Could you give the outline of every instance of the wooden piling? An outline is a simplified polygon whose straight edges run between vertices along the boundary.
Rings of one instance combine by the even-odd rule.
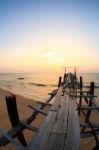
[[[63,82],[64,83],[66,83],[66,73],[64,73]]]
[[[89,98],[89,102],[88,107],[92,107],[93,102],[94,88],[94,82],[91,82],[90,85],[90,89],[89,93],[91,97]],[[91,113],[91,109],[89,109],[88,111],[87,109],[86,119],[85,117],[85,122],[89,122],[89,118]],[[85,130],[85,127],[83,127],[82,132],[86,131]]]
[[[62,77],[60,75],[58,83],[58,89],[61,85],[62,81]]]
[[[94,82],[91,82],[90,85],[90,91],[89,93],[92,97],[94,94]],[[89,110],[88,109],[86,118],[85,122],[88,122],[91,112],[91,110]],[[87,106],[91,107],[93,103],[93,99],[91,97],[89,100],[89,105]]]
[[[82,76],[80,76],[80,96],[79,107],[81,107],[82,101],[82,96],[81,98],[82,92],[82,84],[83,86],[82,80]],[[79,108],[78,113],[80,116],[80,110]]]
[[[16,100],[16,96],[14,95],[10,95],[12,96],[6,96],[6,103],[9,116],[10,121],[12,126],[13,127],[17,126],[20,122],[17,108]],[[20,142],[23,146],[27,146],[27,144],[23,134],[21,130],[20,133],[18,133],[17,137]]]

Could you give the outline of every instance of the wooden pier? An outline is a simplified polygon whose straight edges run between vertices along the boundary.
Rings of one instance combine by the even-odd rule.
[[[43,102],[38,102],[38,107],[36,107],[29,105],[29,106],[33,112],[26,120],[22,121],[20,121],[19,116],[17,110],[15,95],[9,96],[6,97],[6,101],[9,117],[12,125],[12,129],[5,134],[9,135],[12,138],[17,137],[22,146],[22,149],[29,150],[80,150],[80,142],[81,138],[84,138],[94,136],[94,138],[96,142],[96,144],[93,149],[99,150],[99,143],[97,135],[99,135],[99,124],[93,123],[90,120],[91,111],[95,109],[95,110],[99,110],[99,105],[98,107],[96,103],[95,105],[94,99],[97,95],[94,95],[94,82],[90,82],[90,89],[86,90],[83,90],[83,81],[81,76],[79,81],[78,78],[77,80],[75,68],[73,73],[65,73],[63,77],[59,77],[58,88],[50,93],[50,97],[49,98],[45,103]],[[43,124],[39,130],[35,127],[31,127],[30,124],[34,119],[35,121],[36,117],[39,113],[46,116],[46,118]],[[32,139],[30,144],[27,144],[27,143],[23,134],[22,131],[27,128],[35,132],[37,132],[36,137]],[[0,146],[4,146],[10,142],[11,142],[4,134],[0,139]],[[43,108],[47,106],[48,105],[51,107],[47,115],[43,110]],[[80,116],[81,112],[83,114],[85,119],[84,122],[80,122]],[[54,98],[54,102],[52,104],[48,103]],[[84,107],[83,104],[83,100],[86,104]],[[88,129],[90,130],[85,130]]]

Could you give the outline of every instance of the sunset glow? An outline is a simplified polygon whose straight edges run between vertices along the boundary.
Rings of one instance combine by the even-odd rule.
[[[73,0],[69,1],[71,2],[62,0],[56,1],[52,1],[19,0],[15,1],[11,0],[0,0],[0,18],[1,22],[0,29],[0,72],[23,72],[44,71],[49,70],[56,71],[57,68],[61,69],[65,66],[76,66],[80,72],[99,72],[99,13],[99,4],[98,0],[93,1],[89,1],[83,0],[81,1],[75,0],[75,4]]]

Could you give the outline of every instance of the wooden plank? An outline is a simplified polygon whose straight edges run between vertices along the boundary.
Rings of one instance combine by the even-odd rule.
[[[92,131],[87,131],[89,132],[82,132],[80,135],[81,138],[88,138],[94,136],[94,133],[93,135]],[[99,135],[99,129],[95,129],[97,130],[94,130],[95,135],[98,135]]]
[[[58,91],[56,95],[55,94],[55,99],[53,104],[51,108],[51,110],[58,110],[60,107],[61,99],[62,91],[63,87],[61,86],[60,86]]]
[[[37,108],[30,105],[28,105],[28,107],[46,116],[48,115],[40,109]]]
[[[65,91],[64,96],[64,97],[61,103],[61,108],[59,112],[58,119],[61,120],[62,119],[63,120],[67,120],[68,106],[69,100],[69,96]]]
[[[31,131],[36,132],[38,131],[38,128],[36,127],[34,127],[25,123],[21,122],[20,121],[20,126],[23,126],[27,129]]]
[[[72,94],[68,95],[71,97],[80,98],[78,97],[87,98],[94,98],[98,96],[94,95],[70,95]]]
[[[57,135],[57,133],[64,134],[66,133],[67,123],[68,114],[68,110],[69,96],[65,93],[64,92],[64,97],[61,103],[61,107],[57,117],[57,121],[56,119],[54,126],[53,127],[52,133],[56,133]]]
[[[50,134],[53,128],[54,124],[57,119],[57,118],[59,111],[59,110],[61,106],[61,99],[62,87],[60,87],[55,99],[55,100],[51,108],[51,111],[55,111],[51,113],[52,117],[51,115],[51,119],[47,129],[48,134]]]
[[[85,123],[80,123],[80,127],[82,127],[91,128],[89,124],[84,122]],[[99,124],[95,123],[91,123],[92,127],[95,128],[99,128]]]
[[[64,149],[67,150],[79,150],[80,148],[80,132],[79,123],[78,112],[76,111],[76,107],[75,103],[71,98],[69,101],[69,111],[68,126],[67,131],[65,144]]]
[[[77,109],[84,110],[99,110],[99,106],[93,106],[89,107],[87,106],[83,106]]]
[[[55,99],[55,100],[51,109],[50,112],[49,112],[44,124],[43,125],[38,135],[35,140],[31,142],[31,144],[29,148],[29,150],[46,150],[44,149],[50,150],[56,147],[57,150],[61,149],[62,147],[63,149],[64,139],[65,134],[63,135],[61,135],[63,134],[59,135],[55,133],[53,133],[53,129],[55,122],[57,119],[59,112],[59,111],[61,108],[60,106],[59,108],[61,101],[61,99],[62,87],[60,87]]]
[[[57,89],[55,90],[54,90],[50,93],[47,94],[53,96],[57,93],[58,89]]]
[[[46,105],[51,106],[52,106],[52,104],[39,101],[37,101],[37,103]]]
[[[48,116],[50,120],[47,128],[47,132],[50,136],[50,134],[52,130],[56,120],[57,120],[57,115],[58,117],[59,110],[61,106],[61,97],[62,89],[64,88],[60,87],[58,92],[56,96],[53,104],[51,108],[50,116]]]
[[[59,150],[64,149],[64,143],[66,131],[67,118],[68,112],[68,100],[70,100],[65,98],[68,98],[68,94],[67,96],[65,92],[64,97],[64,98],[61,102],[61,107],[58,114],[57,119],[54,124],[52,131],[48,140],[49,144],[48,146],[49,148],[46,147],[46,149],[53,150],[57,150],[55,149]],[[45,146],[44,149],[42,150],[45,150]]]
[[[52,137],[51,131],[53,127],[53,125],[57,115],[57,112],[53,111],[51,111],[49,112],[44,124],[41,129],[39,133],[35,139],[36,140],[33,140],[29,148],[29,150],[41,150],[50,149],[51,144],[53,140],[52,141],[51,135]]]
[[[77,150],[79,149],[80,141],[80,132],[79,125],[78,114],[76,108],[75,102],[72,100],[71,99],[69,103],[69,97],[66,92],[65,94],[64,92],[64,98],[63,100],[61,96],[62,88],[60,88],[55,99],[54,103],[51,108],[50,112],[48,114],[44,124],[43,125],[39,133],[36,138],[32,141],[30,146],[29,149],[30,150],[46,150],[44,149],[51,150],[59,150],[63,149],[70,150]],[[69,117],[68,119],[68,115],[69,113]],[[68,127],[67,125],[68,122]]]
[[[82,91],[83,94],[85,93],[86,94],[90,93],[88,92],[90,91]],[[81,91],[76,91],[76,93],[80,93]],[[74,92],[72,89],[71,92]]]

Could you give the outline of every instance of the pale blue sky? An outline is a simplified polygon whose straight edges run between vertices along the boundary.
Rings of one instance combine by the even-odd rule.
[[[82,68],[81,71],[95,72],[99,72],[99,12],[99,0],[0,0],[0,62],[1,60],[0,68],[0,72],[28,72],[35,70],[41,70],[49,68],[53,70],[64,65],[77,66],[78,68]]]

